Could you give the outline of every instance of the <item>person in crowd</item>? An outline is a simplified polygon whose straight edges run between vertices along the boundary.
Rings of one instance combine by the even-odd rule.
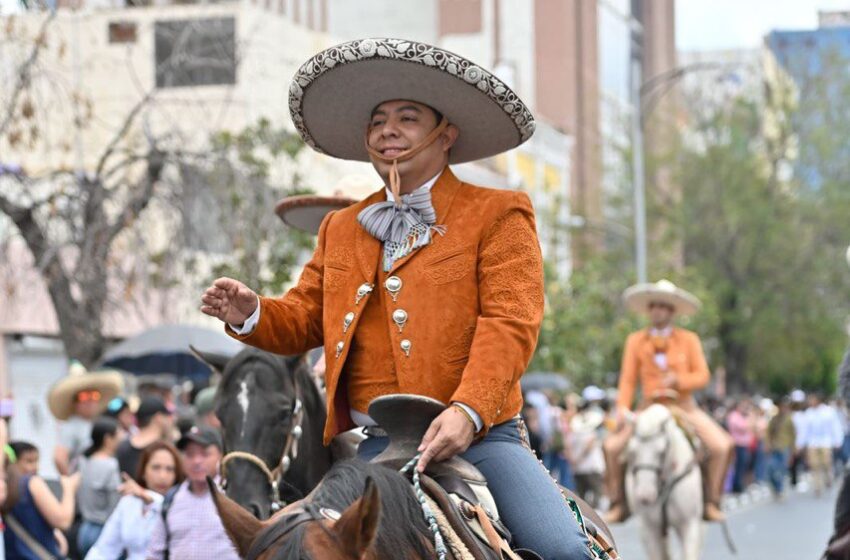
[[[774,407],[773,401],[769,399],[761,399],[758,405],[753,407],[754,438],[751,449],[752,457],[752,469],[754,481],[759,484],[765,484],[767,481],[767,452],[765,448],[766,433],[769,420],[768,414],[771,414]]]
[[[189,430],[177,443],[182,453],[186,480],[169,493],[170,502],[165,513],[157,518],[146,556],[148,560],[162,560],[166,558],[185,560],[198,560],[212,558],[219,560],[237,560],[239,557],[225,531],[215,507],[207,482],[207,477],[217,478],[223,448],[220,434],[216,430],[203,426],[196,426]]]
[[[562,486],[575,491],[575,482],[572,467],[568,456],[567,441],[570,429],[569,420],[575,412],[570,410],[571,405],[567,397],[563,399],[563,407],[557,405],[552,396],[548,396],[549,400],[553,403],[550,407],[550,414],[553,425],[548,451],[544,455],[544,464],[550,472],[553,478]]]
[[[844,437],[842,425],[836,411],[825,403],[820,395],[812,393],[809,397],[809,407],[806,413],[806,431],[804,440],[808,465],[812,475],[812,482],[816,496],[820,496],[825,488],[831,488],[833,479],[833,451],[841,446]]]
[[[606,418],[606,413],[600,405],[606,397],[604,390],[592,385],[585,388],[582,393],[582,401],[578,411],[571,419],[568,443],[569,455],[572,460],[577,493],[593,507],[598,508],[602,497],[605,467],[605,460],[602,447],[605,435],[604,425]]]
[[[525,402],[534,408],[537,422],[535,432],[539,439],[539,451],[538,455],[543,462],[544,466],[549,470],[550,466],[547,462],[551,459],[549,452],[553,435],[554,426],[551,402],[543,391],[531,390],[525,394]]]
[[[120,396],[112,399],[108,402],[105,414],[116,419],[124,433],[131,436],[137,432],[136,419],[127,400]]]
[[[737,405],[729,414],[727,421],[728,430],[734,442],[735,449],[734,470],[734,475],[732,489],[733,493],[741,493],[746,491],[748,475],[752,459],[752,450],[754,446],[755,434],[755,420],[752,410],[752,404],[750,398],[742,398]]]
[[[69,370],[69,375],[55,383],[51,388],[48,395],[48,405],[55,418],[61,422],[56,446],[54,450],[54,461],[59,474],[68,475],[75,471],[77,461],[91,443],[92,420],[105,411],[108,401],[120,394],[123,383],[120,373],[107,371],[89,373],[79,362],[73,361]]]
[[[12,441],[9,445],[13,452],[15,468],[20,475],[25,475],[32,476],[38,474],[40,458],[39,449],[33,444],[29,442],[20,440]]]
[[[114,560],[125,554],[126,560],[145,560],[148,547],[153,531],[160,516],[163,498],[170,489],[184,480],[181,457],[176,449],[169,443],[162,441],[155,441],[145,448],[142,453],[135,481],[125,480],[126,494],[119,502],[107,521],[97,541],[87,554],[86,560]]]
[[[778,411],[769,421],[766,432],[765,447],[768,454],[768,466],[767,470],[768,478],[774,497],[778,500],[782,500],[785,478],[788,474],[791,460],[795,451],[796,437],[796,430],[791,415],[791,404],[789,399],[785,398],[780,401]]]
[[[75,508],[75,496],[81,480],[80,472],[70,476],[60,475],[61,498],[57,499],[43,479],[33,472],[33,464],[37,468],[37,463],[29,462],[19,465],[15,463],[10,465],[6,472],[8,495],[1,509],[5,526],[3,534],[6,560],[42,560],[50,555],[55,558],[63,557],[66,551],[62,551],[56,535],[61,535],[58,530],[66,530],[73,524]],[[27,450],[32,444],[19,446]],[[38,455],[37,448],[34,455]]]
[[[528,433],[529,444],[532,450],[538,458],[542,457],[542,443],[540,433],[540,424],[538,412],[536,408],[526,402],[523,406],[521,414]]]
[[[194,406],[198,424],[206,426],[215,429],[221,429],[221,424],[215,412],[215,399],[218,387],[212,386],[203,389],[199,391],[194,400]]]
[[[158,441],[167,441],[173,428],[173,416],[163,401],[159,396],[149,395],[142,398],[136,413],[136,418],[138,426],[138,432],[120,443],[116,455],[121,472],[133,475],[138,471],[140,458],[144,449],[151,444]]]
[[[79,471],[82,476],[82,482],[78,492],[78,502],[82,521],[77,537],[77,549],[81,557],[85,557],[88,551],[97,540],[109,516],[115,507],[120,497],[119,488],[121,481],[119,466],[115,454],[122,436],[118,422],[113,417],[101,416],[94,421],[91,435],[92,443],[79,464]]]
[[[798,476],[805,465],[805,438],[808,430],[807,426],[808,422],[808,418],[806,414],[806,395],[801,389],[793,390],[790,396],[792,404],[792,420],[795,426],[796,438],[794,455],[793,453],[790,469],[790,479],[792,488],[797,488],[800,481]]]

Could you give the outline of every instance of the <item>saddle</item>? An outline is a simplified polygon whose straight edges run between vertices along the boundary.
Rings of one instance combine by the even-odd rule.
[[[511,548],[511,535],[500,519],[497,507],[483,474],[473,465],[458,456],[443,462],[430,464],[421,478],[422,489],[437,506],[459,542],[467,552],[463,553],[452,547],[456,560],[539,560],[539,556],[532,551]],[[372,461],[399,470],[418,453],[417,448],[433,419],[446,409],[444,404],[431,398],[415,395],[387,395],[376,399],[370,404],[369,414],[386,432],[390,442],[387,448]],[[598,531],[576,512],[580,522],[584,523],[589,537],[594,539]]]

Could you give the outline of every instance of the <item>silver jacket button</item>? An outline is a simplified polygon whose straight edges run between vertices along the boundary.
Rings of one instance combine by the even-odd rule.
[[[394,322],[398,327],[401,333],[408,319],[408,314],[405,310],[401,309],[397,309],[392,313],[392,318]]]
[[[394,302],[397,301],[398,295],[403,286],[403,281],[399,277],[395,276],[390,276],[384,283],[385,287],[390,294]]]
[[[400,343],[401,350],[406,354],[404,355],[409,356],[412,345],[411,341],[407,339],[403,339]]]
[[[365,283],[358,287],[355,300],[355,304],[359,305],[360,301],[367,295],[373,291],[373,285],[369,283]]]
[[[344,347],[344,343],[343,341],[339,341],[336,346],[336,356],[338,359],[342,352]]]
[[[355,318],[355,313],[353,312],[349,312],[344,316],[343,325],[343,332],[345,333],[351,325],[353,322]]]

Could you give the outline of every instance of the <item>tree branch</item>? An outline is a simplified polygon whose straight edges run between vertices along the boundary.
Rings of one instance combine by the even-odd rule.
[[[29,56],[26,60],[20,67],[18,71],[19,80],[14,89],[6,109],[6,113],[0,123],[0,135],[3,135],[13,120],[20,96],[29,85],[31,81],[32,74],[32,70],[38,59],[40,54],[46,43],[45,38],[45,34],[48,26],[56,16],[56,10],[52,10],[43,23],[35,40]]]
[[[107,146],[99,161],[95,171],[95,176],[99,178],[108,160],[116,150],[119,143],[126,135],[130,129],[135,119],[141,111],[153,97],[153,93],[149,92],[136,104],[128,114],[116,134]]]

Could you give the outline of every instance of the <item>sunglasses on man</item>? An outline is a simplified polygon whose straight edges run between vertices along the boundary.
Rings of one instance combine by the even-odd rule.
[[[98,402],[102,399],[102,395],[100,391],[94,390],[88,391],[82,391],[76,394],[76,401],[81,403],[90,402]]]

